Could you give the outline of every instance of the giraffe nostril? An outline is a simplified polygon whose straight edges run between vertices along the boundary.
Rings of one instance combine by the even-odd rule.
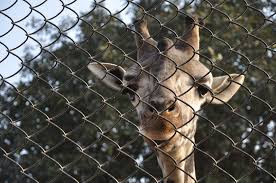
[[[169,112],[170,112],[174,111],[176,107],[175,103],[171,104],[167,110]]]
[[[152,112],[154,112],[159,111],[162,107],[162,103],[161,103],[157,101],[156,101],[152,100],[154,101],[150,101],[150,105],[147,107],[149,107],[149,111]]]
[[[153,107],[149,107],[149,111],[152,113],[156,111],[155,110]]]
[[[166,112],[170,113],[175,111],[177,107],[177,102],[173,100],[157,101],[153,100],[149,103],[150,105],[148,107],[150,112]]]

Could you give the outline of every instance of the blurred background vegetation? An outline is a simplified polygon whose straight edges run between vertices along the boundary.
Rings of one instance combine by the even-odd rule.
[[[77,41],[72,41],[65,31],[76,25],[75,20],[65,19],[58,28],[48,22],[43,27],[44,21],[34,19],[30,26],[39,30],[37,34],[42,38],[37,41],[37,48],[29,46],[23,59],[24,66],[21,72],[24,79],[14,86],[1,79],[0,116],[0,182],[20,183],[37,181],[42,182],[117,182],[153,182],[162,176],[155,157],[137,131],[137,120],[135,110],[125,96],[108,89],[92,77],[87,68],[88,63],[95,61],[117,63],[127,68],[133,61],[129,58],[136,59],[136,50],[132,31],[133,25],[125,25],[119,12],[112,17],[102,4],[91,3],[91,11],[79,15]],[[234,0],[184,1],[176,0],[168,1],[143,0],[128,4],[128,15],[133,19],[140,19],[145,12],[153,16],[147,16],[150,31],[156,40],[163,36],[174,39],[172,30],[181,35],[185,29],[183,22],[187,12],[198,15],[206,23],[201,30],[201,61],[212,70],[215,76],[227,73],[244,73],[246,77],[245,83],[236,96],[229,102],[229,106],[223,105],[217,106],[205,105],[200,113],[196,138],[196,167],[198,182],[205,183],[239,182],[248,183],[271,183],[275,180],[276,172],[275,161],[276,155],[275,148],[276,60],[275,54],[276,32],[275,21],[276,3],[272,0],[244,1]],[[47,39],[51,46],[40,47],[40,42]],[[33,52],[39,48],[38,55]]]

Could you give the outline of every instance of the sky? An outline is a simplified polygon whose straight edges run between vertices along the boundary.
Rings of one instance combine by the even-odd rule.
[[[13,84],[18,83],[22,78],[21,74],[19,73],[13,76],[11,76],[19,71],[22,66],[21,62],[24,60],[20,60],[24,54],[24,50],[26,47],[31,45],[36,46],[35,42],[30,39],[27,39],[26,33],[19,27],[21,27],[26,30],[30,35],[34,30],[27,24],[30,24],[32,18],[42,18],[40,14],[30,10],[30,5],[40,12],[48,19],[53,23],[57,25],[66,17],[76,18],[76,15],[66,8],[59,16],[55,17],[62,9],[62,2],[65,4],[73,3],[68,6],[78,13],[82,12],[86,12],[91,9],[91,4],[95,1],[83,0],[61,0],[48,0],[40,6],[37,6],[46,0],[0,0],[0,78],[5,78],[9,82]],[[123,8],[126,4],[126,0],[105,0],[103,3],[105,7],[109,9],[113,15],[114,14]],[[127,15],[127,9],[120,14],[124,22],[129,23],[131,19],[129,15]],[[69,33],[70,37],[75,37],[77,29],[74,29]],[[13,26],[12,21],[7,17],[9,17],[14,21],[17,26]],[[10,51],[10,55],[5,47],[6,45]],[[7,35],[6,33],[10,30],[10,31]],[[24,20],[23,18],[27,16]]]

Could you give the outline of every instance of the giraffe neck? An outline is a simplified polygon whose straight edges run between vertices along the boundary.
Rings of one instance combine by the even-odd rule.
[[[194,117],[190,122],[181,128],[177,130],[182,133],[176,133],[168,142],[168,143],[163,146],[161,145],[160,150],[156,149],[156,153],[158,162],[163,174],[164,179],[164,183],[196,183],[195,165],[194,158],[194,146],[195,142],[194,138],[196,130],[197,122],[197,117]]]
[[[194,143],[194,138],[190,140],[186,139],[182,140],[182,144],[178,145],[174,148],[172,144],[168,144],[168,146],[172,145],[171,146],[166,148],[171,148],[170,151],[166,151],[162,152],[157,150],[157,159],[162,171],[164,179],[164,183],[195,183],[196,181],[195,169],[194,156],[193,152],[194,146],[193,141]]]

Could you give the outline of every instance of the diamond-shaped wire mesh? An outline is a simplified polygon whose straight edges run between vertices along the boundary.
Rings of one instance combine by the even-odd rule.
[[[271,183],[276,181],[275,123],[276,119],[275,101],[276,71],[275,47],[276,39],[275,13],[276,3],[272,0],[183,0],[136,0],[101,1],[61,0],[15,0],[0,2],[0,95],[0,182],[132,182],[183,182],[220,183],[224,182],[263,183]],[[197,36],[195,31],[198,26],[200,33],[200,48],[196,48]],[[225,78],[214,78],[223,74]],[[240,78],[245,76],[244,83]],[[211,105],[216,101],[219,105]]]

